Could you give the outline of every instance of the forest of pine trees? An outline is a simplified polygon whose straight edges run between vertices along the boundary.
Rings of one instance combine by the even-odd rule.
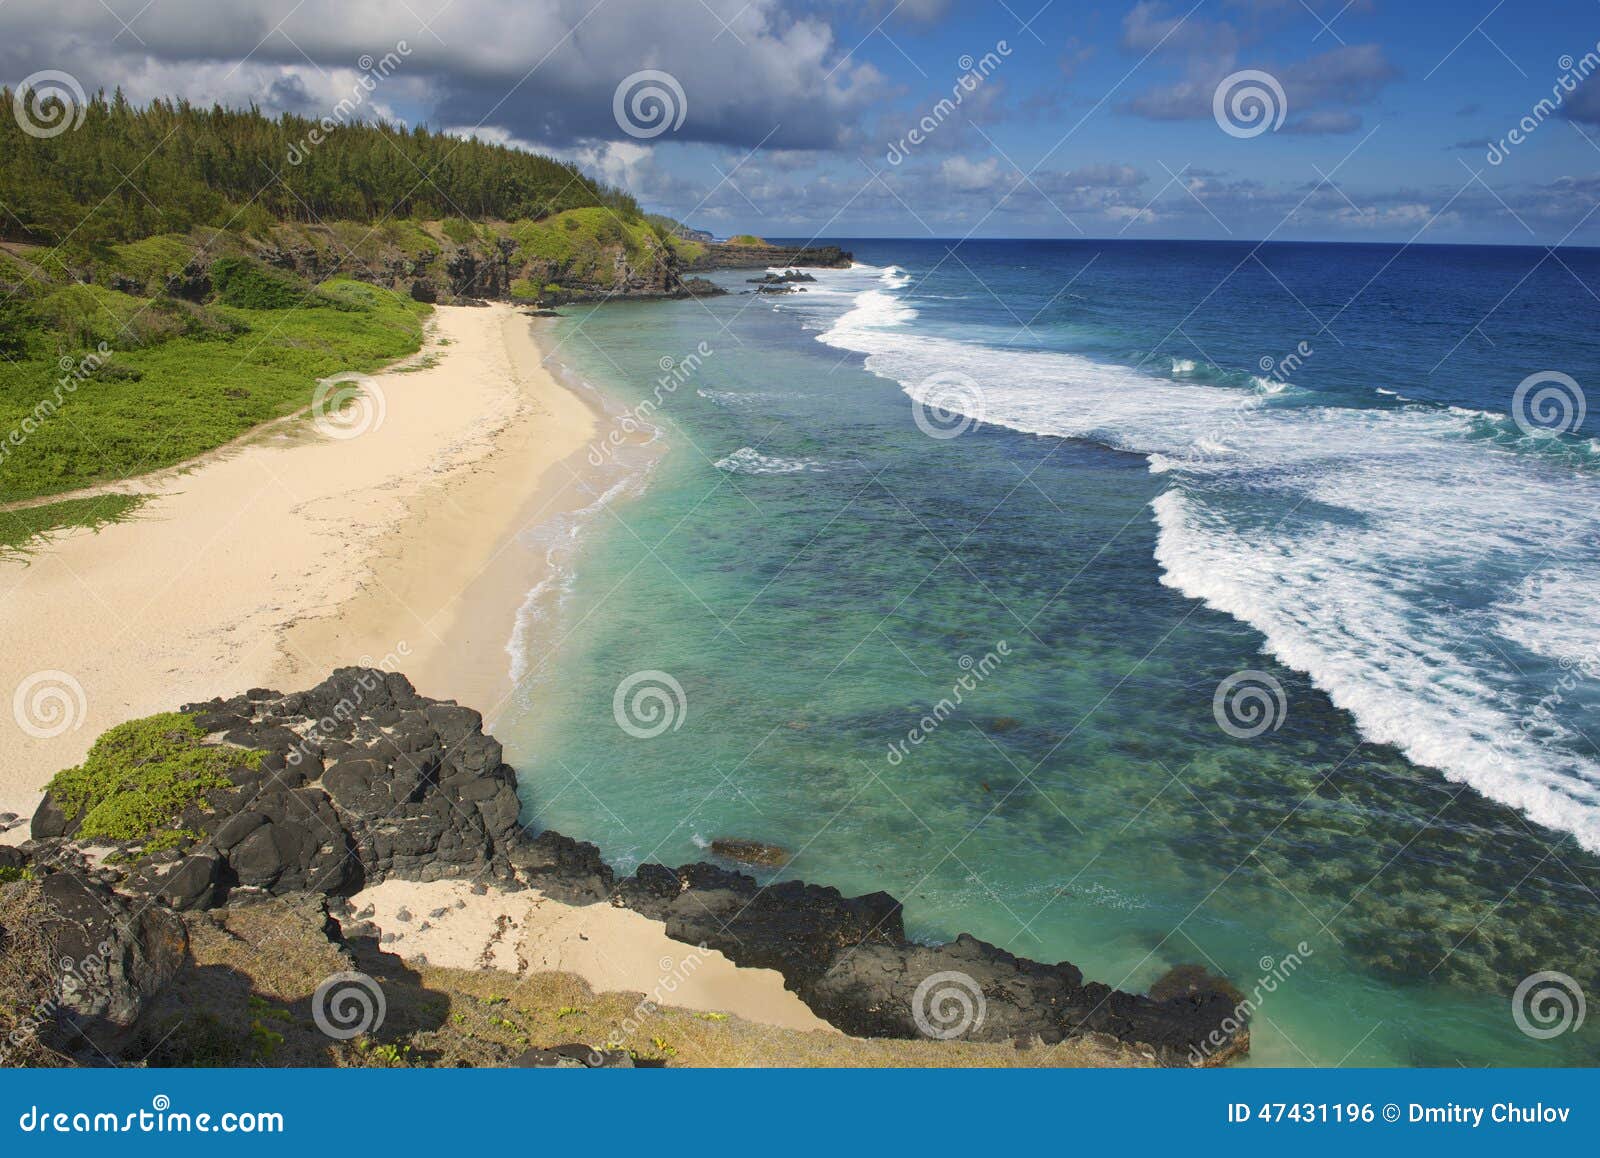
[[[357,123],[326,129],[315,120],[286,114],[274,120],[253,109],[200,108],[184,101],[157,100],[138,108],[118,93],[88,101],[78,127],[46,139],[26,134],[15,117],[0,117],[0,240],[63,245],[74,251],[207,225],[258,233],[275,221],[345,220],[374,221],[390,218],[539,219],[568,209],[605,204],[631,220],[640,214],[632,196],[586,178],[574,165],[506,147],[415,128]],[[0,88],[0,102],[9,109],[14,93]]]

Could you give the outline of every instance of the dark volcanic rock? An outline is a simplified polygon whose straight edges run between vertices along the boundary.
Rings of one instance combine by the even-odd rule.
[[[753,840],[720,838],[711,842],[710,849],[713,854],[737,862],[767,867],[781,867],[789,862],[790,854],[780,847]]]
[[[116,1051],[142,1011],[184,962],[188,936],[181,920],[161,906],[143,906],[68,873],[54,873],[41,880],[39,890],[49,914],[44,920],[44,931],[52,939],[55,955],[57,1002],[53,1043],[71,1047],[81,1038],[104,1054]]]
[[[125,1029],[183,952],[181,925],[172,913],[295,893],[346,895],[390,876],[414,880],[467,879],[475,889],[533,887],[566,904],[612,903],[664,923],[668,937],[723,953],[739,965],[775,969],[810,1008],[843,1030],[859,1035],[1032,1041],[1102,1033],[1144,1047],[1168,1065],[1218,1062],[1248,1049],[1231,986],[1197,969],[1177,970],[1145,997],[1086,982],[1074,965],[1030,962],[966,935],[940,947],[911,944],[905,937],[900,902],[884,892],[849,898],[832,888],[792,880],[761,886],[751,876],[703,862],[673,869],[650,863],[620,881],[595,846],[549,830],[533,837],[519,826],[515,775],[473,709],[420,696],[403,676],[374,669],[345,667],[312,689],[287,695],[266,689],[185,707],[208,732],[208,743],[247,745],[267,752],[259,767],[230,772],[235,788],[215,791],[181,818],[179,827],[201,835],[128,868],[109,863],[92,871],[69,837],[73,825],[47,796],[33,820],[32,871],[43,872],[59,921],[76,953],[103,937],[111,944],[107,982],[70,1008],[75,1024],[110,1039]],[[771,867],[786,862],[782,848],[727,838],[713,844],[716,855]],[[527,1064],[582,1064],[559,1048],[532,1053]],[[119,919],[133,929],[127,938],[105,930]],[[107,891],[101,881],[135,895],[134,903]]]
[[[790,988],[804,994],[803,984],[822,975],[838,954],[864,944],[899,944],[904,936],[899,902],[883,892],[847,899],[836,889],[791,880],[761,889],[751,877],[703,863],[678,868],[679,892],[663,910],[667,934],[676,940],[721,951],[739,964],[782,971]]]
[[[259,769],[241,768],[231,775],[236,791],[215,792],[182,823],[202,835],[175,864],[143,862],[118,885],[178,908],[208,908],[232,899],[303,892],[347,894],[392,875],[425,881],[456,877],[514,880],[509,854],[520,834],[514,773],[503,763],[500,745],[482,733],[481,715],[471,709],[418,696],[405,677],[373,669],[340,669],[315,689],[287,696],[261,688],[232,699],[185,706],[219,741],[267,751]],[[33,819],[36,840],[70,836],[74,826],[47,795]]]
[[[614,879],[613,871],[601,858],[597,847],[590,843],[577,841],[553,831],[547,831],[530,840],[524,839],[511,850],[510,860],[526,883],[559,900],[572,904],[584,905],[605,901],[611,896]]]
[[[514,1059],[513,1066],[527,1068],[634,1068],[632,1057],[626,1050],[602,1050],[579,1043],[554,1046],[548,1049],[530,1048]]]
[[[41,840],[73,836],[79,825],[80,818],[69,819],[52,797],[50,793],[46,792],[31,821],[30,834],[33,839]]]
[[[1080,970],[1068,963],[1046,965],[1020,958],[976,938],[964,935],[943,946],[871,945],[840,957],[804,997],[817,1013],[845,1031],[862,1036],[953,1037],[981,1041],[1019,1040],[1039,1036],[1048,1043],[1087,1033],[1101,1033],[1154,1048],[1159,1059],[1168,1064],[1187,1064],[1192,1050],[1235,1009],[1234,1001],[1219,991],[1196,992],[1159,1001],[1084,982]],[[1243,1052],[1244,1043],[1237,1043],[1228,1053]]]
[[[715,269],[764,268],[771,266],[800,267],[847,268],[853,263],[853,255],[835,246],[812,246],[790,247],[778,245],[741,245],[730,243],[712,243],[704,246],[704,253],[688,266],[695,271]]]

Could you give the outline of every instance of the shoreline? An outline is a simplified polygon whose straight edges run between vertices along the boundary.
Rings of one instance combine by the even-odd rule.
[[[0,810],[31,816],[51,775],[80,761],[96,736],[114,724],[232,689],[313,682],[333,667],[361,663],[405,668],[428,695],[487,705],[503,704],[511,685],[503,653],[522,602],[548,564],[518,539],[526,529],[592,502],[584,450],[598,426],[599,410],[545,368],[533,321],[509,305],[436,308],[420,353],[370,378],[383,400],[382,419],[356,438],[330,439],[303,422],[275,422],[197,460],[107,488],[147,497],[141,511],[127,523],[61,532],[28,557],[0,562],[0,626],[12,642],[0,664],[0,689],[14,696],[15,739],[0,752]]]

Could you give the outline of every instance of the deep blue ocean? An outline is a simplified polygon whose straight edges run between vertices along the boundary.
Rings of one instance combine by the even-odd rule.
[[[781,297],[749,294],[748,272],[718,274],[727,298],[578,308],[543,332],[554,363],[599,398],[629,439],[596,447],[607,479],[582,522],[541,530],[561,577],[531,594],[509,658],[524,693],[495,726],[522,775],[528,821],[596,841],[617,864],[698,860],[721,835],[771,841],[795,853],[784,875],[902,898],[912,934],[934,940],[968,931],[1026,957],[1073,960],[1092,980],[1143,990],[1176,965],[1199,965],[1255,996],[1253,1059],[1273,1065],[1600,1063],[1600,1016],[1548,1037],[1524,979],[1551,972],[1600,994],[1600,419],[1585,395],[1600,379],[1600,251],[1227,243],[840,240],[858,262]]]

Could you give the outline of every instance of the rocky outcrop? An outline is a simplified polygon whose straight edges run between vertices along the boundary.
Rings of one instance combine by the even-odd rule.
[[[815,246],[749,245],[730,243],[705,244],[704,252],[688,263],[687,268],[692,271],[723,269],[746,269],[776,267],[848,268],[853,263],[853,254],[833,245]]]
[[[425,881],[457,877],[513,889],[532,887],[568,904],[616,904],[663,923],[670,938],[720,951],[740,965],[774,969],[815,1012],[851,1034],[907,1038],[957,1036],[976,1041],[1057,1040],[1103,1034],[1139,1046],[1167,1065],[1222,1061],[1247,1050],[1248,1032],[1231,1030],[1236,1005],[1222,984],[1201,976],[1168,988],[1164,999],[1125,993],[1085,980],[1071,963],[1040,964],[964,935],[948,945],[925,946],[906,939],[899,900],[883,892],[848,898],[833,888],[796,881],[767,882],[711,864],[645,865],[621,879],[593,846],[550,830],[534,835],[520,828],[515,776],[473,709],[420,696],[402,675],[347,667],[309,691],[285,695],[264,689],[184,707],[207,733],[206,743],[267,753],[255,766],[241,758],[229,788],[212,792],[177,824],[189,833],[176,848],[146,856],[136,844],[115,850],[133,864],[88,870],[69,839],[74,822],[48,794],[35,817],[30,852],[42,870],[67,867],[85,891],[108,885],[149,903],[140,911],[199,910],[292,894],[348,895],[389,876]],[[719,855],[772,860],[783,852],[747,841],[721,841]],[[161,969],[129,958],[124,975],[149,980]],[[117,1024],[125,1006],[84,1014]],[[57,889],[81,911],[81,894],[64,882]],[[153,925],[142,936],[160,943],[164,935]],[[960,1034],[945,1033],[955,1017]]]
[[[397,250],[362,259],[347,251],[303,245],[264,247],[254,255],[274,267],[290,271],[315,284],[337,273],[407,294],[415,300],[431,303],[468,304],[490,300],[536,302],[546,305],[618,299],[671,299],[720,295],[727,292],[708,279],[688,276],[675,251],[661,246],[652,247],[645,257],[631,261],[624,246],[611,247],[606,279],[579,275],[563,263],[519,256],[517,242],[508,236],[459,244],[446,244],[442,252],[405,253]],[[199,301],[211,291],[204,264],[194,263],[181,279],[172,279],[167,291]],[[532,297],[530,287],[543,287]]]
[[[717,838],[710,843],[710,851],[716,856],[739,863],[776,868],[782,867],[788,863],[791,855],[781,847],[758,841],[738,838]]]
[[[189,833],[174,850],[140,858],[118,887],[160,900],[176,909],[203,908],[257,896],[308,892],[348,894],[393,874],[422,881],[455,877],[508,881],[515,878],[508,856],[520,833],[515,777],[475,710],[418,696],[404,677],[371,669],[341,669],[310,691],[288,695],[258,689],[233,698],[186,706],[214,744],[267,753],[255,768],[242,763],[230,774],[232,789],[213,792],[180,819],[178,827]],[[48,792],[34,818],[32,834],[37,841],[71,834],[71,824]],[[118,851],[136,858],[137,844]]]
[[[38,886],[43,904],[42,931],[51,949],[55,980],[42,1036],[48,1043],[72,1049],[86,1043],[91,1049],[109,1055],[119,1049],[133,1029],[142,1011],[183,964],[188,943],[183,921],[163,907],[140,904],[69,872],[44,876]]]

